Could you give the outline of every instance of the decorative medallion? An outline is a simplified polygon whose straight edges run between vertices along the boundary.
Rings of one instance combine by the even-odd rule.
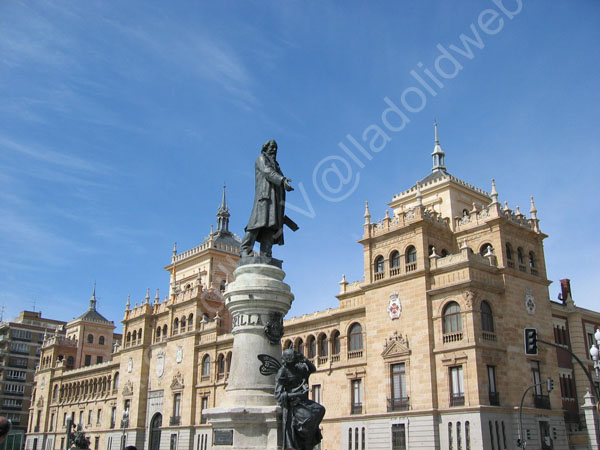
[[[176,355],[176,361],[177,363],[181,363],[183,359],[183,350],[182,345],[178,345]]]
[[[535,314],[535,310],[536,308],[534,296],[533,296],[531,287],[526,289],[525,302],[525,306],[528,313],[532,315]]]
[[[130,373],[132,372],[133,368],[133,360],[131,356],[128,360],[127,367],[127,372]]]
[[[129,379],[125,384],[123,388],[122,393],[125,396],[129,396],[133,395],[133,383]]]
[[[182,374],[178,371],[177,371],[175,375],[174,374],[173,379],[170,386],[172,390],[176,390],[183,389],[184,387],[184,382]]]
[[[390,298],[388,306],[388,313],[391,319],[394,320],[400,318],[402,310],[402,306],[399,297],[399,293],[395,292],[390,294]]]
[[[156,360],[156,362],[155,373],[158,378],[162,378],[164,374],[165,364],[165,355],[164,351],[161,350],[158,354]]]
[[[280,340],[284,333],[283,318],[281,313],[274,312],[269,315],[269,319],[264,327],[264,332],[267,338],[271,344],[278,345],[280,344]]]

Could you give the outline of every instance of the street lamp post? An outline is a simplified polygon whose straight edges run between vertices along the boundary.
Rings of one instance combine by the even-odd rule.
[[[596,377],[600,377],[600,356],[599,358],[600,350],[599,351],[600,343],[600,328],[598,328],[595,333],[594,336],[596,343],[592,343],[592,346],[589,351],[594,364],[594,368],[596,373]]]
[[[129,410],[125,410],[123,413],[121,424],[123,432],[122,431],[121,446],[121,450],[124,450],[126,446],[125,444],[126,442],[126,428],[128,427],[129,423]]]

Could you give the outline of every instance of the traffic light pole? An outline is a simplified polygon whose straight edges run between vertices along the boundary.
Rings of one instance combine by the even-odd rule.
[[[600,390],[596,389],[594,384],[593,379],[589,371],[578,357],[572,352],[566,348],[562,346],[549,342],[537,338],[537,342],[545,344],[562,350],[566,352],[572,356],[579,364],[583,370],[587,377],[590,383],[590,386],[596,400],[596,406],[598,407],[600,404]],[[600,430],[597,428],[596,430],[598,439],[600,442]]]
[[[542,382],[535,384],[528,387],[523,394],[522,398],[521,399],[519,410],[519,423],[518,432],[519,436],[518,439],[517,444],[519,448],[525,448],[526,446],[526,442],[523,438],[522,433],[522,414],[523,404],[526,394],[532,389],[538,386],[545,384]]]
[[[549,342],[542,340],[538,338],[537,341],[538,343],[542,343],[556,348],[564,351],[570,354],[579,364],[583,370],[587,377],[590,383],[591,389],[597,402],[600,402],[600,392],[596,388],[592,376],[581,360],[572,352],[566,348],[562,346]]]

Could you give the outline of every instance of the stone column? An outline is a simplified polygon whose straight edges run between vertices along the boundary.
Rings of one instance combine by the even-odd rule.
[[[594,398],[588,389],[584,397],[584,403],[582,409],[584,410],[589,441],[591,450],[599,450],[598,431],[598,414],[595,403]]]
[[[264,331],[268,322],[282,324],[283,318],[290,308],[294,297],[288,285],[282,281],[286,275],[281,268],[264,262],[278,263],[278,261],[260,257],[248,257],[241,259],[240,265],[234,272],[235,281],[231,282],[224,293],[225,304],[232,316],[232,333],[234,338],[230,373],[225,395],[220,406],[202,412],[213,427],[213,448],[238,450],[245,449],[261,449],[274,450],[278,448],[280,415],[281,411],[274,397],[274,375],[264,376],[259,371],[261,363],[256,356],[260,354],[267,354],[280,361],[281,357],[281,344],[278,338],[270,338]]]

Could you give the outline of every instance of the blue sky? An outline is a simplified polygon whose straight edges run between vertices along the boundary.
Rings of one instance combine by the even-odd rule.
[[[549,234],[545,247],[551,298],[556,298],[561,278],[570,277],[577,305],[599,309],[596,291],[600,184],[598,180],[598,95],[600,5],[594,1],[503,0],[450,2],[428,0],[417,2],[222,1],[1,2],[0,13],[0,304],[5,304],[5,319],[35,306],[47,316],[68,320],[85,310],[95,280],[101,313],[120,322],[127,295],[141,302],[148,288],[167,293],[168,275],[161,267],[169,263],[174,240],[181,251],[194,247],[206,237],[215,218],[223,182],[227,182],[232,230],[242,235],[253,196],[253,162],[261,146],[269,137],[278,140],[280,164],[297,189],[290,195],[291,214],[302,230],[286,235],[286,246],[274,250],[283,260],[296,300],[289,315],[298,315],[335,306],[342,272],[352,281],[362,278],[362,247],[355,241],[361,237],[365,199],[369,200],[373,219],[383,217],[391,197],[430,173],[434,117],[438,122],[449,173],[488,191],[494,177],[502,200],[529,213],[529,195],[535,196],[542,231]],[[389,130],[382,121],[387,99],[403,112],[387,114]],[[365,154],[351,146],[351,138],[363,143]],[[352,149],[355,160],[342,150],[340,143]]]

